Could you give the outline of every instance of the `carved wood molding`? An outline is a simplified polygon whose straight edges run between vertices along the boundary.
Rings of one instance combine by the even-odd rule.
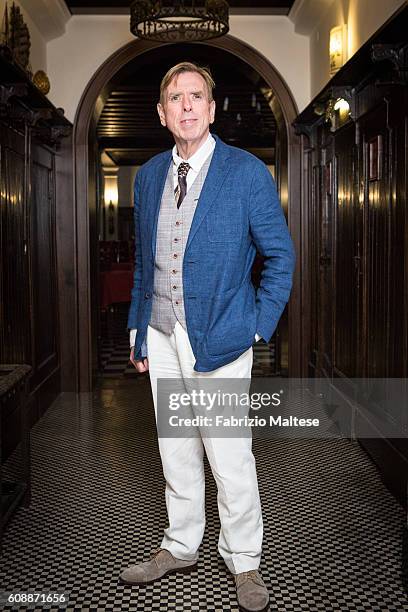
[[[390,80],[379,79],[376,84],[387,85],[408,85],[408,45],[378,43],[371,46],[371,58],[374,63],[378,63],[386,61],[391,62],[393,69],[393,73]]]
[[[27,122],[31,127],[35,127],[39,121],[44,120],[44,121],[48,120],[52,118],[52,109],[46,108],[41,108],[39,109],[27,109],[26,116]]]
[[[312,123],[308,123],[294,122],[293,125],[296,134],[301,135],[303,134],[309,138],[311,138],[312,134],[316,127],[318,123],[322,123],[323,122],[322,118],[316,118],[316,121]]]
[[[326,89],[322,95],[313,104],[314,115],[310,112],[303,120],[297,121],[293,124],[297,134],[304,134],[310,137],[316,127],[325,123],[331,124],[331,130],[334,131],[341,126],[337,124],[335,107],[335,102],[339,99],[345,100],[349,105],[349,115],[352,120],[356,120],[357,112],[356,90],[353,86],[343,85],[341,86],[332,86]]]
[[[36,126],[33,131],[33,134],[41,141],[50,146],[58,149],[60,147],[62,139],[70,136],[72,130],[71,126],[46,126]]]
[[[7,107],[6,112],[6,117],[10,123],[17,127],[22,127],[26,126],[30,128],[36,126],[38,122],[42,120],[44,121],[49,120],[52,116],[52,110],[47,108],[43,109],[31,109],[22,104],[16,104]]]
[[[23,131],[27,128],[41,127],[48,141],[54,144],[58,142],[72,126],[64,116],[63,110],[55,108],[49,100],[37,89],[23,70],[4,53],[5,48],[0,46],[0,117],[5,124]]]
[[[9,84],[0,85],[0,117],[19,128],[24,129],[25,126],[31,128],[33,136],[37,137],[39,140],[52,147],[59,147],[62,139],[69,136],[72,131],[72,125],[53,125],[52,122],[55,118],[55,111],[51,108],[38,108],[34,109],[27,106],[26,100],[29,95],[29,89],[28,84],[24,83]]]
[[[20,98],[24,97],[28,95],[28,84],[24,83],[16,83],[12,84],[4,84],[0,85],[0,107],[4,107],[8,105],[10,99],[14,98],[12,97]]]

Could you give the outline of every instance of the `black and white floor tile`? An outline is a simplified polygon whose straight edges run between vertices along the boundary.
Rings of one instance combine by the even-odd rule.
[[[135,377],[139,376],[132,365],[129,361],[129,338],[126,329],[128,305],[122,304],[116,306],[113,312],[110,313],[108,324],[104,331],[101,341],[100,348],[100,363],[101,375],[106,378]],[[254,344],[254,359],[252,373],[253,377],[271,376],[274,374],[275,360],[275,349],[274,342],[267,343],[262,340]]]
[[[1,590],[11,592],[66,592],[69,596],[68,611],[177,611],[238,612],[233,581],[217,551],[219,525],[215,484],[206,463],[207,491],[206,505],[207,523],[197,572],[189,575],[173,575],[146,587],[124,587],[117,581],[122,567],[148,557],[151,550],[159,544],[166,521],[163,479],[159,457],[149,382],[146,378],[126,379],[104,379],[99,388],[91,394],[63,394],[34,427],[32,433],[33,493],[31,507],[19,509],[8,525],[3,540],[0,574]],[[258,439],[254,441],[264,518],[264,544],[261,571],[271,595],[271,611],[283,612],[408,612],[408,599],[405,591],[407,552],[405,513],[383,485],[374,466],[358,444],[345,439],[317,440]],[[30,609],[16,606],[3,609]]]

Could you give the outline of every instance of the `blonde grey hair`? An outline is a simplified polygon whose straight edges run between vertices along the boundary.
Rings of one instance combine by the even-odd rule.
[[[215,86],[215,83],[208,68],[200,66],[191,62],[181,62],[169,69],[162,79],[160,87],[160,102],[163,106],[165,102],[165,96],[166,90],[172,80],[180,74],[186,72],[193,72],[199,74],[204,80],[206,84],[208,95],[208,99],[211,103],[213,99],[213,90]]]

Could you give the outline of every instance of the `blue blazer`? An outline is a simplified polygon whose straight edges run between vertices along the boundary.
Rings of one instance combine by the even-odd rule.
[[[267,342],[271,338],[290,294],[295,257],[292,243],[273,179],[265,164],[246,151],[227,145],[215,136],[216,145],[206,179],[195,212],[185,250],[183,265],[183,285],[185,314],[188,336],[196,359],[194,370],[200,372],[211,371],[236,359],[253,344],[256,332]],[[128,329],[137,328],[135,344],[135,359],[142,359],[141,347],[145,339],[151,313],[153,289],[157,223],[164,185],[172,159],[171,150],[154,157],[141,167],[136,176],[134,190],[135,244],[136,250],[134,283],[128,321]],[[256,293],[251,280],[251,269],[257,250],[266,258],[259,288]]]

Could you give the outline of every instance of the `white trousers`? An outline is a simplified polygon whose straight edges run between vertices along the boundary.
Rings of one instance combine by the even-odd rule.
[[[263,526],[255,463],[252,451],[252,437],[222,438],[213,437],[169,438],[159,438],[159,447],[166,484],[165,493],[169,525],[165,530],[161,547],[167,549],[177,558],[187,560],[197,559],[205,527],[205,481],[203,461],[204,448],[216,482],[218,491],[217,499],[221,526],[218,544],[218,549],[230,571],[234,574],[258,568],[261,554]],[[164,378],[190,379],[211,378],[250,378],[253,359],[252,347],[233,362],[210,372],[196,372],[193,368],[195,360],[187,333],[178,322],[170,336],[148,326],[147,335],[147,347],[150,375],[155,412],[157,418],[157,379]]]

